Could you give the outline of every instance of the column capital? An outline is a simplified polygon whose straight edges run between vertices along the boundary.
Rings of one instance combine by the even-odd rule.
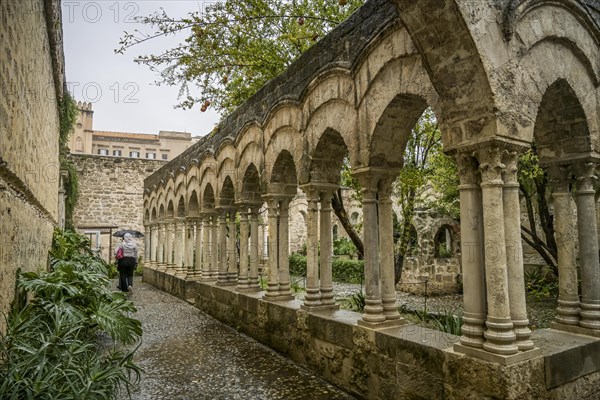
[[[583,161],[575,164],[573,169],[575,174],[575,179],[577,182],[577,194],[590,193],[595,193],[593,186],[594,181],[598,178],[595,174],[597,165],[597,163],[588,161]]]
[[[481,149],[476,152],[479,163],[479,169],[481,173],[481,186],[503,186],[502,173],[506,166],[506,165],[502,163],[502,159],[504,151],[501,147],[497,147],[488,147]]]
[[[461,151],[463,152],[458,152],[454,155],[457,164],[457,168],[461,186],[473,185],[477,185],[479,177],[478,165],[478,161],[473,151]]]
[[[389,188],[391,191],[391,185],[399,173],[399,169],[394,168],[362,167],[364,168],[359,168],[352,171],[352,175],[357,178],[363,187],[363,190],[372,191],[385,191]]]
[[[549,180],[552,185],[553,191],[555,193],[569,193],[569,185],[573,182],[572,175],[573,174],[571,165],[555,165],[549,165],[545,167],[546,171],[547,171]]]
[[[505,149],[502,154],[502,162],[504,166],[502,173],[503,180],[505,186],[509,186],[518,188],[519,186],[517,174],[518,170],[518,161],[521,154],[521,149],[517,150],[511,149]]]

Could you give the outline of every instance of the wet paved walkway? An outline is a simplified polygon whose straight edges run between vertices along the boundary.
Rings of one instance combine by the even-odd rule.
[[[134,400],[183,399],[229,400],[236,399],[293,400],[308,399],[321,400],[354,399],[349,395],[248,337],[215,320],[187,303],[142,283],[136,279],[132,299],[139,310],[134,316],[141,320],[144,332],[142,343],[136,354],[136,362],[145,370],[140,385],[140,390],[132,395]]]

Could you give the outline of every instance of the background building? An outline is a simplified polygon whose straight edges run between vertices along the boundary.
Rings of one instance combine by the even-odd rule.
[[[71,153],[76,154],[93,154],[109,156],[152,159],[171,160],[197,141],[200,137],[192,137],[189,132],[161,131],[157,134],[136,133],[105,131],[93,130],[93,115],[92,104],[88,102],[78,102],[80,113],[74,131],[71,136],[69,146]]]

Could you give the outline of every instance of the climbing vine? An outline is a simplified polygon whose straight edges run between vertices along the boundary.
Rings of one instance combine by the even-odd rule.
[[[72,219],[75,205],[78,197],[78,187],[77,172],[73,163],[68,158],[68,143],[70,135],[73,130],[76,120],[78,112],[77,105],[70,93],[66,92],[59,104],[59,156],[61,172],[66,171],[65,182],[65,229],[73,229]]]

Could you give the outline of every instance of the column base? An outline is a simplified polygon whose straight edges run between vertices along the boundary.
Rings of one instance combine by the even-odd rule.
[[[506,366],[527,360],[541,355],[541,349],[537,348],[534,348],[530,350],[524,351],[509,355],[501,355],[493,353],[477,348],[465,346],[459,343],[455,343],[452,349],[456,352],[464,354],[486,361],[495,363]]]
[[[403,318],[399,318],[401,319],[387,320],[380,322],[370,322],[360,319],[357,321],[357,325],[369,329],[376,330],[385,329],[404,325],[408,322]]]
[[[339,309],[341,307],[337,304],[332,304],[326,305],[328,304],[322,305],[324,304],[318,305],[311,305],[301,304],[301,309],[311,312],[314,311],[323,311],[325,310],[330,311],[328,310],[334,311]]]
[[[295,297],[292,295],[284,295],[278,294],[274,295],[270,295],[267,293],[263,296],[263,300],[270,301],[280,302],[283,301],[288,301],[295,300]]]
[[[572,333],[590,336],[596,337],[600,337],[600,330],[587,328],[581,326],[565,324],[556,322],[550,323],[550,328],[555,330],[564,331]]]

